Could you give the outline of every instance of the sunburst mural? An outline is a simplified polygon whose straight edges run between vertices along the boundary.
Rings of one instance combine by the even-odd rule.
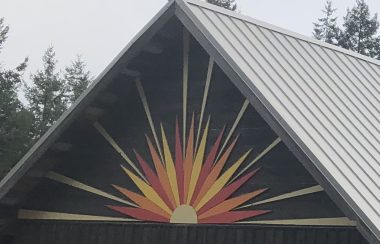
[[[230,184],[227,184],[239,167],[247,157],[250,151],[244,154],[222,173],[224,167],[236,143],[237,137],[220,157],[216,159],[222,136],[223,130],[219,135],[208,154],[205,153],[206,144],[210,120],[207,120],[198,148],[195,148],[194,135],[194,117],[187,140],[186,152],[183,154],[179,131],[178,121],[176,125],[175,140],[175,156],[171,155],[164,129],[161,124],[161,130],[163,150],[163,162],[151,141],[148,137],[147,142],[154,166],[155,172],[151,169],[146,161],[135,151],[136,157],[143,171],[144,178],[135,174],[124,166],[121,167],[144,195],[138,194],[120,186],[113,185],[119,191],[138,206],[137,207],[113,206],[107,206],[114,210],[139,220],[178,223],[230,223],[244,219],[268,213],[270,211],[262,210],[230,211],[267,190],[261,189],[232,198],[230,196],[258,171],[256,170],[243,175]]]
[[[175,123],[174,145],[169,145],[164,126],[160,124],[161,139],[158,138],[141,80],[137,78],[136,85],[150,125],[155,144],[146,136],[147,146],[152,162],[148,163],[135,149],[134,153],[140,167],[135,164],[127,155],[123,154],[131,169],[121,165],[122,169],[138,188],[142,194],[131,191],[121,186],[113,185],[118,191],[132,201],[133,206],[112,205],[108,208],[138,220],[159,222],[182,223],[230,223],[265,214],[270,210],[233,210],[237,207],[263,193],[268,189],[260,189],[235,197],[231,197],[241,186],[254,176],[258,169],[247,172],[253,164],[250,165],[238,173],[238,169],[244,163],[251,151],[249,150],[243,154],[230,166],[225,166],[238,140],[238,136],[232,140],[233,132],[248,106],[248,101],[244,102],[231,130],[223,142],[224,128],[219,134],[207,153],[206,153],[211,117],[202,123],[214,61],[210,58],[199,122],[195,122],[193,113],[189,130],[186,132],[186,95],[184,95],[183,118],[182,122],[183,128],[183,138],[181,138],[178,118]],[[120,151],[119,147],[98,121],[94,126],[116,150]],[[187,81],[184,77],[184,94],[187,93]],[[198,133],[195,133],[195,124],[198,124]],[[155,165],[153,169],[148,165]],[[275,144],[280,143],[277,139]],[[171,154],[173,148],[174,155]]]
[[[102,125],[98,120],[93,124],[95,129],[124,160],[120,169],[129,180],[137,187],[138,191],[132,191],[126,186],[113,184],[111,178],[109,183],[116,189],[121,197],[116,196],[63,175],[56,172],[49,172],[46,177],[57,182],[112,200],[115,204],[103,206],[126,217],[113,217],[20,209],[18,215],[22,219],[46,219],[132,222],[136,221],[174,223],[203,224],[239,223],[260,224],[269,224],[334,225],[351,226],[356,224],[345,217],[333,218],[269,220],[255,220],[255,217],[271,213],[271,209],[264,210],[255,208],[260,205],[316,193],[324,191],[321,187],[317,185],[285,193],[259,201],[255,201],[255,197],[265,194],[268,188],[259,188],[247,193],[237,194],[238,190],[249,181],[254,181],[254,177],[261,169],[255,165],[275,147],[281,143],[281,139],[277,138],[271,143],[252,160],[248,160],[251,150],[244,152],[233,160],[230,156],[236,148],[239,138],[235,131],[249,105],[248,99],[244,101],[238,113],[233,116],[233,124],[224,126],[213,141],[209,132],[212,127],[212,114],[205,118],[205,110],[215,61],[210,57],[205,81],[203,94],[199,113],[192,112],[188,120],[187,104],[189,59],[189,33],[184,31],[182,95],[182,118],[174,120],[171,128],[166,128],[162,124],[155,124],[150,109],[141,78],[138,74],[135,78],[136,86],[150,129],[150,136],[146,135],[145,153],[150,157],[145,158],[135,149],[132,157],[123,150]],[[175,132],[167,136],[166,129]]]

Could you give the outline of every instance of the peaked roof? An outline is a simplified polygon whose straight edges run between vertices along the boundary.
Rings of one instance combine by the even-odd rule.
[[[93,97],[125,67],[125,63],[132,58],[169,18],[176,15],[197,40],[206,50],[247,98],[328,193],[341,207],[348,216],[358,221],[358,228],[370,242],[380,243],[380,78],[380,62],[376,60],[293,33],[279,28],[203,2],[177,0],[169,2],[105,70],[79,100],[35,145],[0,183],[0,198],[4,197],[17,181],[22,178],[38,159],[90,102]]]

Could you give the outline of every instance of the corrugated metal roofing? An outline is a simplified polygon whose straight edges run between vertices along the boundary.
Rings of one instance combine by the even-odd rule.
[[[301,36],[211,5],[196,1],[188,1],[187,6],[217,43],[224,50],[228,57],[250,80],[249,86],[254,86],[277,113],[317,159],[332,180],[336,181],[343,190],[341,193],[344,198],[350,198],[360,209],[372,222],[372,231],[379,235],[380,221],[380,63],[375,60]]]

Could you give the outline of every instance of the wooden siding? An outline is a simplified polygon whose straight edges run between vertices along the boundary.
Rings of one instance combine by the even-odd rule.
[[[32,222],[26,221],[20,223],[20,232],[15,241],[16,244],[73,244],[77,243],[84,244],[117,244],[121,243],[126,244],[199,244],[203,243],[212,244],[231,244],[235,243],[248,244],[306,244],[310,243],[315,244],[356,244],[367,243],[355,228],[328,228],[306,227],[274,227],[252,226],[181,226],[150,224],[135,224],[131,225],[125,224],[99,223],[44,222]]]

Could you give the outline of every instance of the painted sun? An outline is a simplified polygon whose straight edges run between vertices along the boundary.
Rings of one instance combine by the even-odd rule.
[[[140,77],[136,77],[136,85],[150,128],[153,138],[146,136],[147,145],[146,150],[150,153],[150,158],[144,158],[134,149],[135,158],[140,167],[133,162],[116,143],[98,121],[94,123],[95,128],[122,156],[130,167],[121,166],[122,169],[138,188],[140,193],[133,192],[119,185],[113,185],[120,193],[129,199],[128,206],[122,205],[109,205],[108,208],[138,220],[147,221],[173,223],[232,223],[268,213],[270,210],[236,210],[235,208],[265,192],[268,189],[260,189],[237,196],[232,197],[240,187],[256,174],[259,169],[252,170],[252,166],[266,153],[279,143],[281,139],[278,139],[253,161],[247,164],[244,169],[240,169],[245,162],[251,151],[249,150],[243,154],[234,162],[228,162],[230,155],[238,141],[238,136],[233,137],[236,128],[249,105],[249,100],[245,100],[228,133],[224,135],[226,127],[222,129],[214,142],[210,142],[209,135],[211,116],[206,119],[204,117],[214,64],[214,60],[210,57],[198,121],[195,121],[195,112],[193,112],[189,128],[187,126],[187,113],[189,37],[187,32],[184,32],[183,75],[183,107],[181,124],[177,118],[174,125],[175,129],[173,145],[169,145],[164,126],[160,125],[158,134],[151,115],[148,101]],[[160,140],[157,134],[161,135]],[[182,128],[180,132],[180,123]]]
[[[125,167],[121,167],[142,193],[142,195],[131,191],[121,186],[114,185],[114,187],[134,203],[135,207],[118,206],[114,205],[108,207],[121,213],[143,221],[179,223],[230,223],[270,212],[266,210],[257,210],[235,211],[233,209],[261,194],[268,189],[260,189],[235,197],[230,196],[258,171],[258,169],[240,176],[236,180],[231,182],[233,176],[248,156],[250,151],[245,153],[235,162],[223,172],[226,163],[238,139],[236,137],[223,153],[219,154],[224,129],[222,130],[208,153],[205,152],[210,120],[208,119],[198,146],[195,140],[194,129],[194,115],[193,117],[187,139],[185,152],[183,152],[179,129],[178,120],[175,127],[175,136],[174,155],[172,155],[164,129],[161,124],[162,145],[163,151],[162,158],[150,139],[147,136],[147,144],[154,167],[154,171],[136,150],[135,154],[143,173],[136,168],[136,174]]]

